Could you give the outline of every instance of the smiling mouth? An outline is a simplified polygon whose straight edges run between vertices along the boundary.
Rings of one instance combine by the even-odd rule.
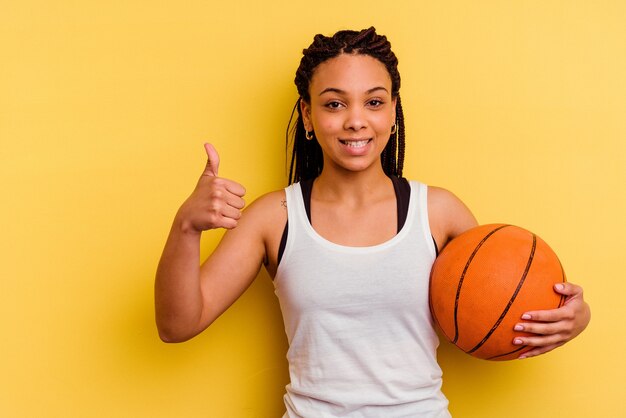
[[[367,139],[363,140],[340,140],[341,143],[350,147],[357,148],[366,146],[371,140],[372,139]]]

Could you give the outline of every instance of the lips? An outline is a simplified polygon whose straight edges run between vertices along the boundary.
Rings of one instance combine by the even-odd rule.
[[[361,148],[367,145],[371,140],[372,139],[360,139],[358,140],[340,140],[341,143],[349,147],[354,148]]]

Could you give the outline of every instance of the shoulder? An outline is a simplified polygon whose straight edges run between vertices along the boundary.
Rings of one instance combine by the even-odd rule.
[[[283,203],[285,199],[285,194],[284,190],[279,190],[273,192],[267,193],[257,198],[244,209],[236,227],[227,231],[221,242],[237,243],[235,246],[259,245],[263,247],[266,254],[268,249],[272,247],[277,240],[279,241],[287,220],[287,214],[286,209]]]
[[[428,214],[431,231],[441,250],[450,240],[451,240],[465,231],[478,225],[477,220],[467,206],[452,192],[443,188],[432,186],[428,186]]]
[[[279,203],[285,200],[285,189],[281,189],[266,193],[258,197],[251,203],[250,207],[256,207],[260,210],[266,208],[267,210],[267,206],[273,206],[273,204],[277,202]]]
[[[287,219],[285,190],[281,189],[264,194],[255,199],[252,203],[247,206],[243,212],[242,217],[240,222],[244,222],[253,225],[255,229],[261,230],[264,236],[267,232],[271,234],[277,228],[283,228]]]
[[[463,211],[463,209],[469,210],[461,200],[452,192],[444,188],[433,186],[428,186],[428,201],[429,211],[432,209],[439,211]]]
[[[263,194],[254,200],[251,204],[246,207],[245,212],[250,214],[247,216],[262,217],[272,217],[281,214],[286,206],[286,197],[285,190],[281,189]]]

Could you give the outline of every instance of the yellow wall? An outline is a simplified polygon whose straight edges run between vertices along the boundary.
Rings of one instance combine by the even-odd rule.
[[[243,1],[0,1],[0,233],[0,314],[3,336],[0,346],[0,417],[278,417],[282,412],[282,392],[286,383],[285,338],[270,279],[263,272],[249,291],[206,333],[183,345],[165,345],[158,340],[153,320],[152,286],[155,268],[174,212],[193,187],[204,163],[202,141],[212,141],[222,155],[221,173],[246,185],[249,199],[285,184],[283,132],[296,95],[292,80],[302,50],[316,33],[374,25],[393,42],[403,77],[402,95],[408,124],[407,176],[449,188],[465,200],[482,223],[502,221],[522,225],[537,232],[559,253],[570,280],[583,285],[593,310],[592,324],[580,338],[548,356],[518,362],[494,363],[472,359],[444,343],[439,354],[454,417],[623,417],[625,361],[624,244],[626,201],[626,5],[623,1],[458,1],[452,2],[347,0],[343,2]],[[220,233],[205,238],[203,251],[209,253]]]

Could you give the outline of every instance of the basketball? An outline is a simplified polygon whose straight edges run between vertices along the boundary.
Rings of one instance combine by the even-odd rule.
[[[522,228],[504,224],[491,224],[476,227],[458,236],[447,245],[435,260],[431,273],[429,299],[431,312],[436,325],[445,337],[463,351],[475,357],[490,360],[512,360],[533,347],[513,345],[513,338],[527,334],[512,330],[516,323],[522,322],[521,316],[524,312],[557,308],[563,304],[564,298],[553,290],[553,285],[567,281],[558,257],[540,237]]]

